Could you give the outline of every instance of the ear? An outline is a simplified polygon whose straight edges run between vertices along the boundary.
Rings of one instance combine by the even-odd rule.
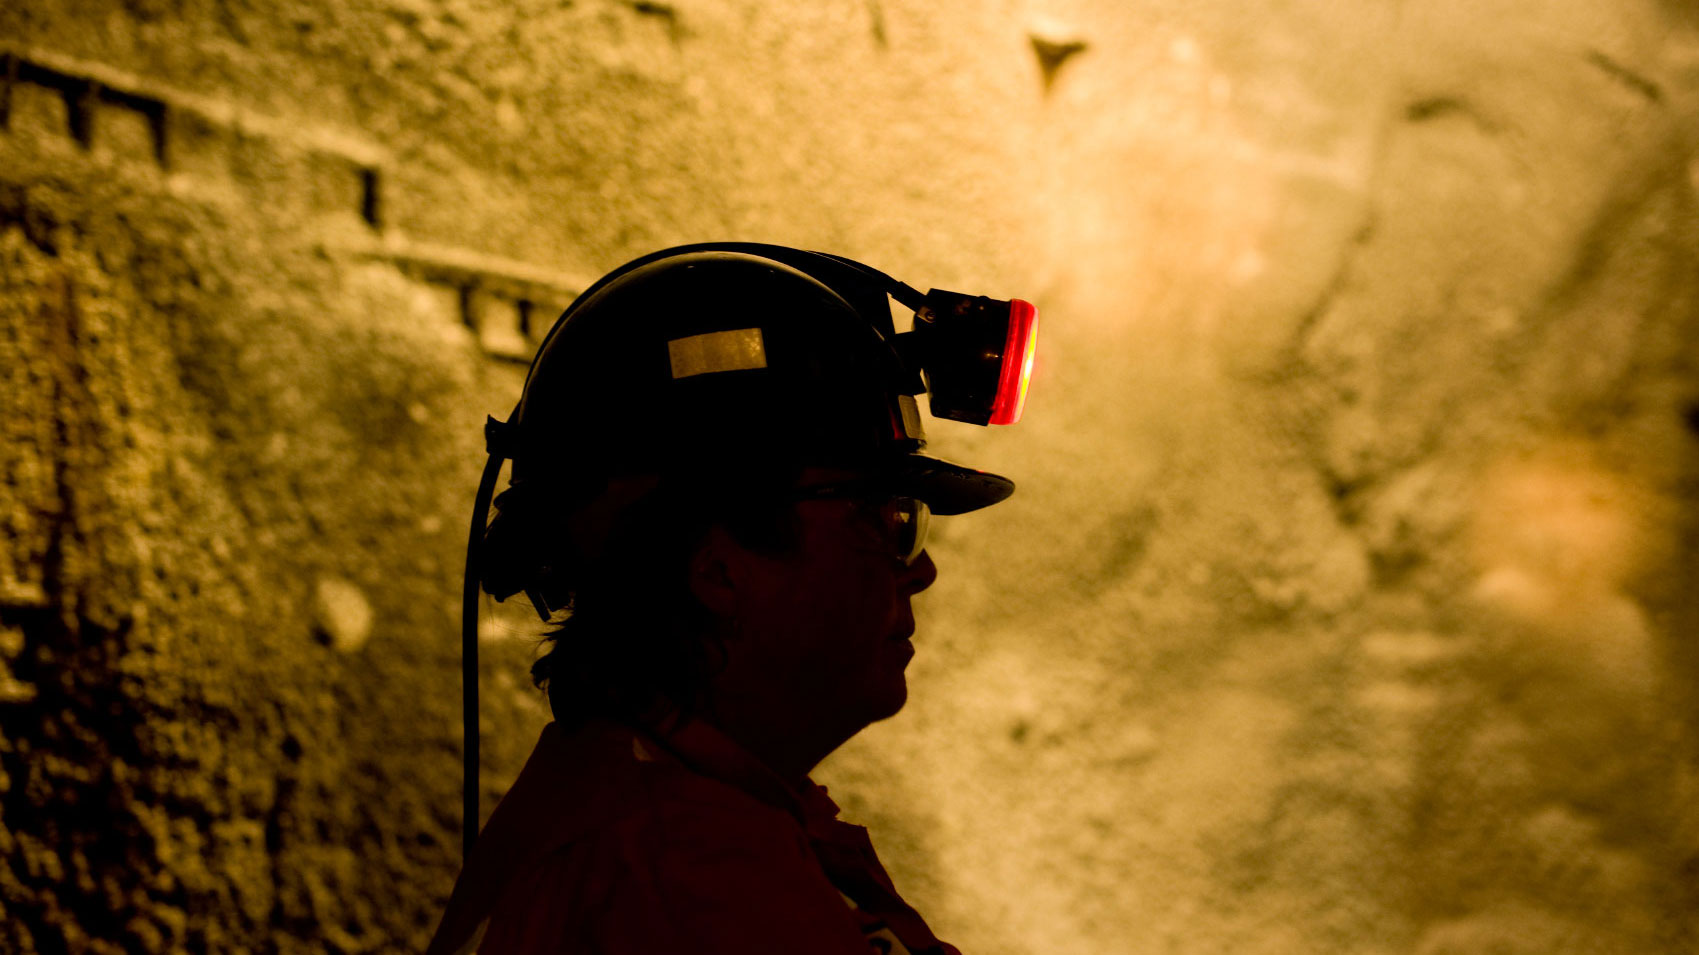
[[[724,621],[735,619],[739,596],[738,591],[740,547],[722,527],[714,526],[708,531],[691,556],[687,570],[688,585],[693,596],[714,616]]]

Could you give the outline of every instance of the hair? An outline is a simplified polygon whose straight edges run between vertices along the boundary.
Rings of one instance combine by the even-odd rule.
[[[662,707],[690,715],[708,704],[711,681],[725,662],[714,616],[693,597],[687,577],[690,560],[708,532],[717,525],[750,550],[776,555],[795,551],[799,531],[794,512],[779,493],[795,484],[801,467],[783,467],[738,475],[670,477],[618,514],[604,546],[592,556],[581,556],[564,519],[573,506],[545,502],[547,494],[506,492],[497,500],[498,514],[485,538],[488,557],[482,583],[486,591],[501,598],[523,589],[541,589],[556,624],[541,640],[542,651],[530,670],[533,683],[546,693],[556,721],[572,727],[598,717],[638,722]]]

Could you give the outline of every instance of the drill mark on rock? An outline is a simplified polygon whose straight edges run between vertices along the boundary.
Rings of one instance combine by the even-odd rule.
[[[1432,96],[1411,101],[1405,108],[1404,115],[1406,120],[1413,124],[1426,123],[1448,118],[1460,119],[1470,123],[1487,132],[1495,131],[1495,124],[1491,123],[1471,104],[1464,99],[1448,96]]]
[[[381,229],[382,223],[381,215],[382,211],[380,190],[381,182],[379,171],[375,167],[365,166],[359,169],[361,200],[361,217],[374,230]]]
[[[475,307],[475,299],[476,291],[473,285],[464,283],[457,286],[459,316],[466,327],[476,332],[478,325]]]
[[[100,88],[93,80],[82,83],[78,88],[67,90],[64,94],[69,116],[70,132],[74,140],[85,149],[91,148],[93,143],[93,130],[100,97]]]
[[[1663,104],[1664,94],[1662,86],[1639,72],[1623,64],[1599,50],[1589,50],[1586,56],[1587,62],[1601,70],[1609,76],[1654,104]]]
[[[1450,97],[1431,97],[1412,102],[1406,108],[1405,113],[1406,119],[1412,122],[1424,122],[1443,115],[1468,112],[1461,101]]]
[[[871,32],[877,46],[882,49],[888,48],[888,36],[882,6],[879,0],[867,0],[866,6],[871,22]]]
[[[98,88],[98,99],[100,103],[132,111],[145,118],[149,133],[151,156],[161,168],[169,168],[167,144],[167,107],[163,101],[137,93],[110,88],[103,85]]]
[[[88,78],[77,76],[20,58],[14,57],[8,67],[8,99],[10,99],[10,87],[16,82],[30,83],[57,92],[64,101],[69,128],[64,131],[85,149],[89,146],[92,138],[93,118],[100,95],[100,84]]]
[[[1040,68],[1043,90],[1046,95],[1050,92],[1061,69],[1069,59],[1089,48],[1085,41],[1075,38],[1060,38],[1033,33],[1028,35]]]
[[[1683,422],[1694,438],[1699,438],[1699,399],[1686,405],[1683,411]]]
[[[519,335],[528,342],[538,341],[538,331],[535,325],[535,303],[527,298],[521,298],[516,301],[516,307]]]
[[[0,85],[0,112],[0,130],[9,130],[13,95],[13,89],[19,80],[19,58],[10,52],[0,54]]]
[[[681,20],[678,11],[673,5],[657,0],[632,0],[629,7],[632,11],[641,16],[651,17],[664,23],[669,40],[675,45],[679,43],[683,36]]]

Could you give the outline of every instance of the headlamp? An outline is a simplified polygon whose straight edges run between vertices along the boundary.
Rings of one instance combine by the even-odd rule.
[[[915,315],[914,331],[896,339],[898,350],[922,369],[933,415],[979,425],[1016,423],[1021,416],[1035,356],[1038,331],[1037,309],[1030,303],[1019,299],[1005,301],[934,289],[928,293]]]

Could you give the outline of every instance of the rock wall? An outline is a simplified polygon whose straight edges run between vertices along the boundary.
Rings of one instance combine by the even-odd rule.
[[[1044,2],[984,4],[401,0],[263,5],[56,0],[0,9],[0,661],[0,949],[24,952],[419,951],[451,884],[458,856],[458,575],[484,416],[509,410],[538,337],[585,281],[650,248],[720,236],[782,242],[860,257],[916,284],[1033,298],[1044,312],[1043,351],[1025,421],[1013,430],[932,426],[940,453],[1015,476],[1022,491],[994,511],[936,523],[940,582],[924,597],[909,709],[858,738],[821,770],[850,815],[870,824],[898,881],[944,936],[971,952],[1689,953],[1699,941],[1699,267],[1699,24],[1690,4],[1644,0],[1227,4]],[[547,711],[524,677],[537,628],[504,606],[483,634],[486,807],[516,773]]]

